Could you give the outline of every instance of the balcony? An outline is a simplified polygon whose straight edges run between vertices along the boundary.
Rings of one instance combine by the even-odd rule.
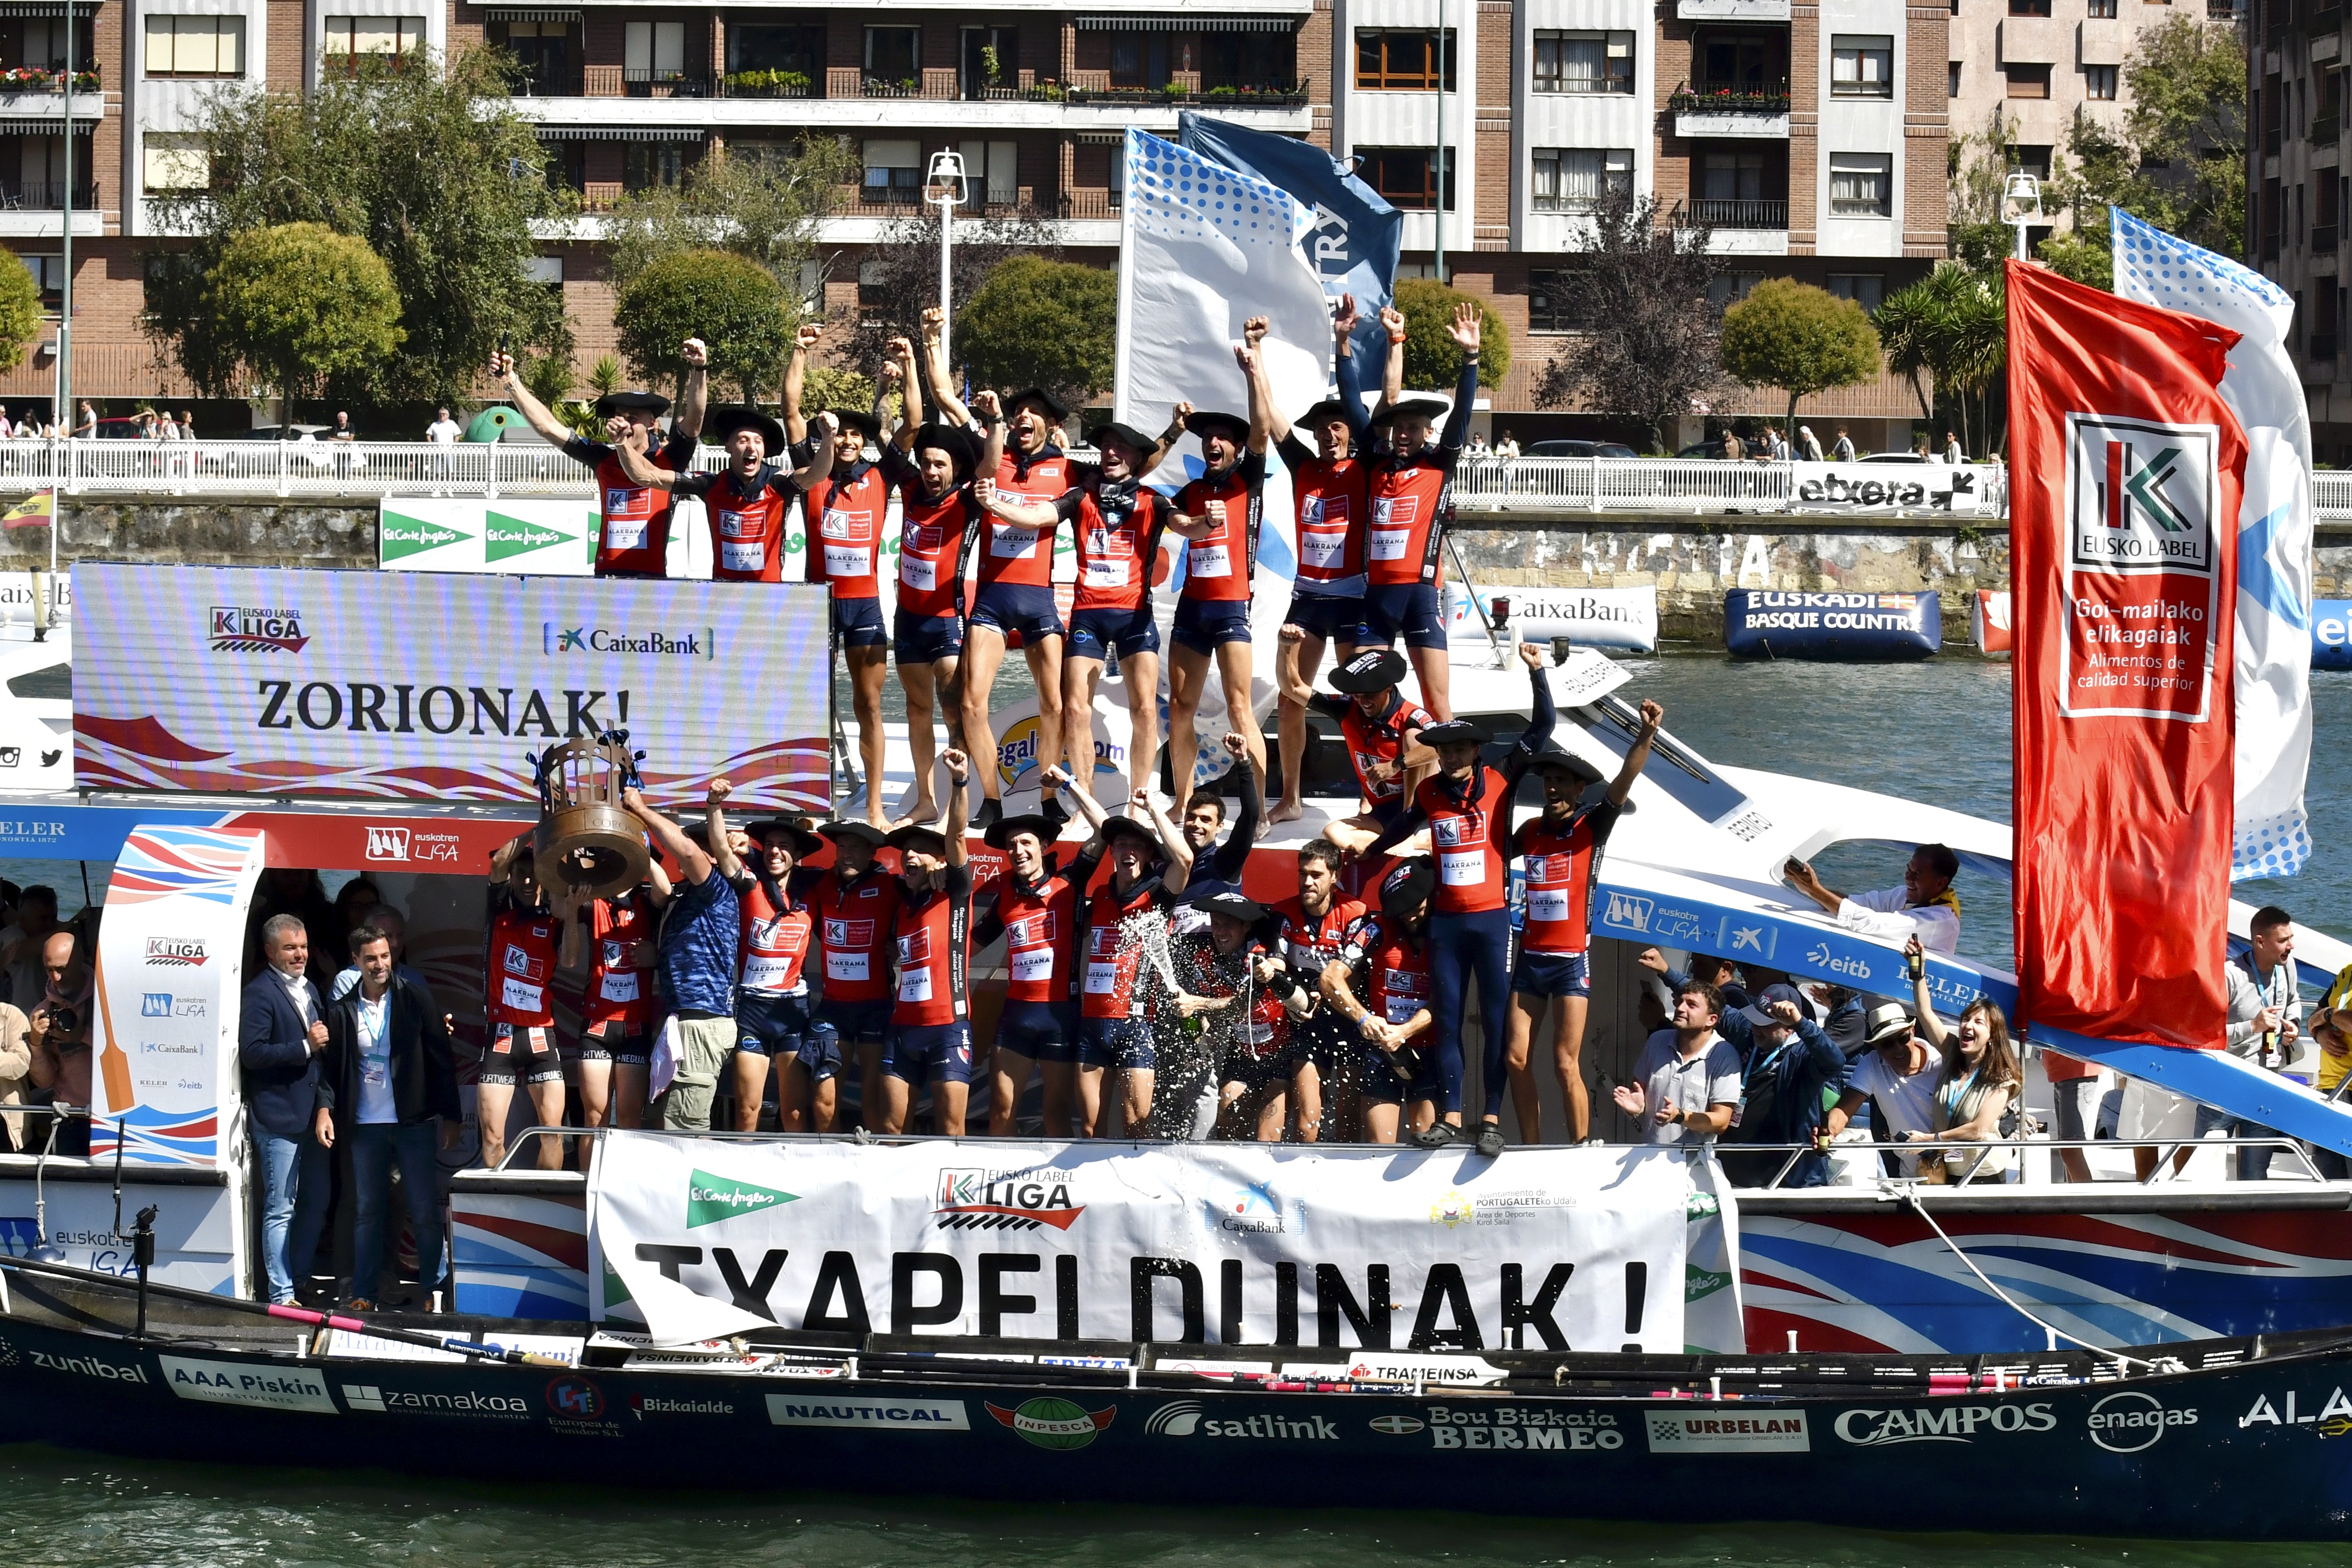
[[[728,73],[718,79],[718,96],[735,99],[802,100],[824,97],[821,83],[809,73],[780,70],[746,70]]]
[[[1786,82],[1769,87],[1685,86],[1670,95],[1669,107],[1675,118],[1675,135],[1685,138],[1734,138],[1787,140],[1790,134],[1790,98]]]
[[[1064,193],[1060,198],[1058,216],[1066,219],[1102,221],[1118,219],[1121,216],[1122,193],[1103,188],[1085,188]]]
[[[54,212],[65,209],[68,190],[64,183],[25,182],[0,180],[0,212]],[[100,194],[96,183],[76,183],[71,189],[71,206],[79,213],[96,211]]]
[[[604,98],[666,99],[707,99],[714,96],[712,77],[705,70],[658,69],[605,65],[584,66],[581,79],[584,96]]]
[[[0,69],[0,96],[39,94],[63,96],[66,73],[62,68],[16,66]],[[97,94],[101,89],[101,75],[92,68],[73,73],[72,88],[76,94]]]
[[[2315,145],[2323,146],[2335,143],[2340,139],[2341,130],[2340,115],[2332,112],[2314,116],[2308,123],[2307,140]]]
[[[1691,223],[1704,224],[1719,230],[1764,231],[1787,230],[1789,203],[1783,199],[1737,198],[1733,199],[1693,198],[1684,207]]]
[[[2337,224],[2315,225],[2310,231],[2310,249],[2314,256],[2332,258],[2339,247],[2339,231]]]
[[[1676,14],[1680,20],[1696,22],[1788,23],[1791,18],[1790,0],[1677,0]]]

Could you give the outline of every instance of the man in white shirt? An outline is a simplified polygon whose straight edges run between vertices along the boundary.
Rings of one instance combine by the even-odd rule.
[[[425,435],[427,441],[437,445],[447,446],[457,444],[462,434],[462,429],[454,420],[447,406],[436,407],[435,421],[428,426]]]
[[[1967,456],[1956,433],[1947,430],[1944,461],[1948,465],[1960,466],[1967,462]]]
[[[1913,1021],[1898,1004],[1887,1003],[1873,1008],[1867,1017],[1866,1042],[1872,1048],[1853,1063],[1845,1092],[1825,1116],[1820,1138],[1823,1145],[1838,1137],[1866,1101],[1876,1100],[1892,1139],[1905,1141],[1933,1136],[1935,1090],[1944,1065],[1938,1054],[1916,1037]],[[1916,1175],[1916,1154],[1895,1155],[1902,1175]]]
[[[1646,1143],[1710,1142],[1731,1126],[1742,1091],[1742,1066],[1737,1047],[1715,1032],[1724,1005],[1717,988],[1691,980],[1676,992],[1673,1027],[1652,1034],[1635,1067],[1636,1083],[1620,1083],[1613,1090],[1614,1102],[1622,1112],[1641,1123]]]
[[[2278,906],[2263,906],[2250,921],[2250,948],[2225,964],[2228,996],[2224,1044],[2227,1052],[2265,1069],[2283,1070],[2296,1054],[2303,1007],[2293,960],[2294,932],[2289,913]],[[2276,1130],[2232,1117],[2208,1105],[2198,1106],[2193,1134],[2200,1140],[2217,1129],[2240,1139],[2278,1138]],[[2266,1180],[2275,1148],[2242,1146],[2235,1152],[2234,1173],[2237,1180]]]
[[[1958,865],[1957,855],[1941,843],[1919,846],[1906,864],[1903,887],[1847,895],[1826,888],[1808,863],[1791,857],[1782,867],[1791,887],[1816,903],[1848,930],[1899,942],[1916,934],[1927,950],[1948,956],[1956,953],[1960,927],[1959,903],[1951,885]]]

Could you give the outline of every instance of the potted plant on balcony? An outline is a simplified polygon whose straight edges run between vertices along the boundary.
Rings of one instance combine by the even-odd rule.
[[[1685,84],[1670,96],[1670,110],[1675,112],[1787,112],[1791,106],[1788,90],[1721,86],[1694,89]]]
[[[810,95],[812,80],[807,73],[788,70],[767,69],[730,72],[723,79],[727,93],[737,96],[789,99],[805,98]]]

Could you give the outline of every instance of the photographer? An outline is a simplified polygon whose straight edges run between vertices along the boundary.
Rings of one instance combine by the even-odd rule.
[[[46,989],[42,1002],[30,1013],[30,1080],[55,1105],[76,1107],[79,1113],[58,1123],[51,1147],[58,1154],[88,1155],[90,1128],[88,1111],[91,1088],[91,1027],[95,1005],[93,970],[84,960],[74,934],[60,931],[45,939],[40,954]]]

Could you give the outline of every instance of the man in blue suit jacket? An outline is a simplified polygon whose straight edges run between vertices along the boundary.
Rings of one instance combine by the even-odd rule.
[[[246,987],[242,999],[238,1053],[244,1100],[255,1131],[264,1183],[263,1260],[273,1303],[295,1303],[297,1280],[308,1275],[331,1181],[329,1151],[319,1131],[331,1119],[320,1099],[318,1058],[330,1039],[322,997],[306,974],[310,942],[302,921],[283,913],[265,922],[261,947],[269,969]]]

